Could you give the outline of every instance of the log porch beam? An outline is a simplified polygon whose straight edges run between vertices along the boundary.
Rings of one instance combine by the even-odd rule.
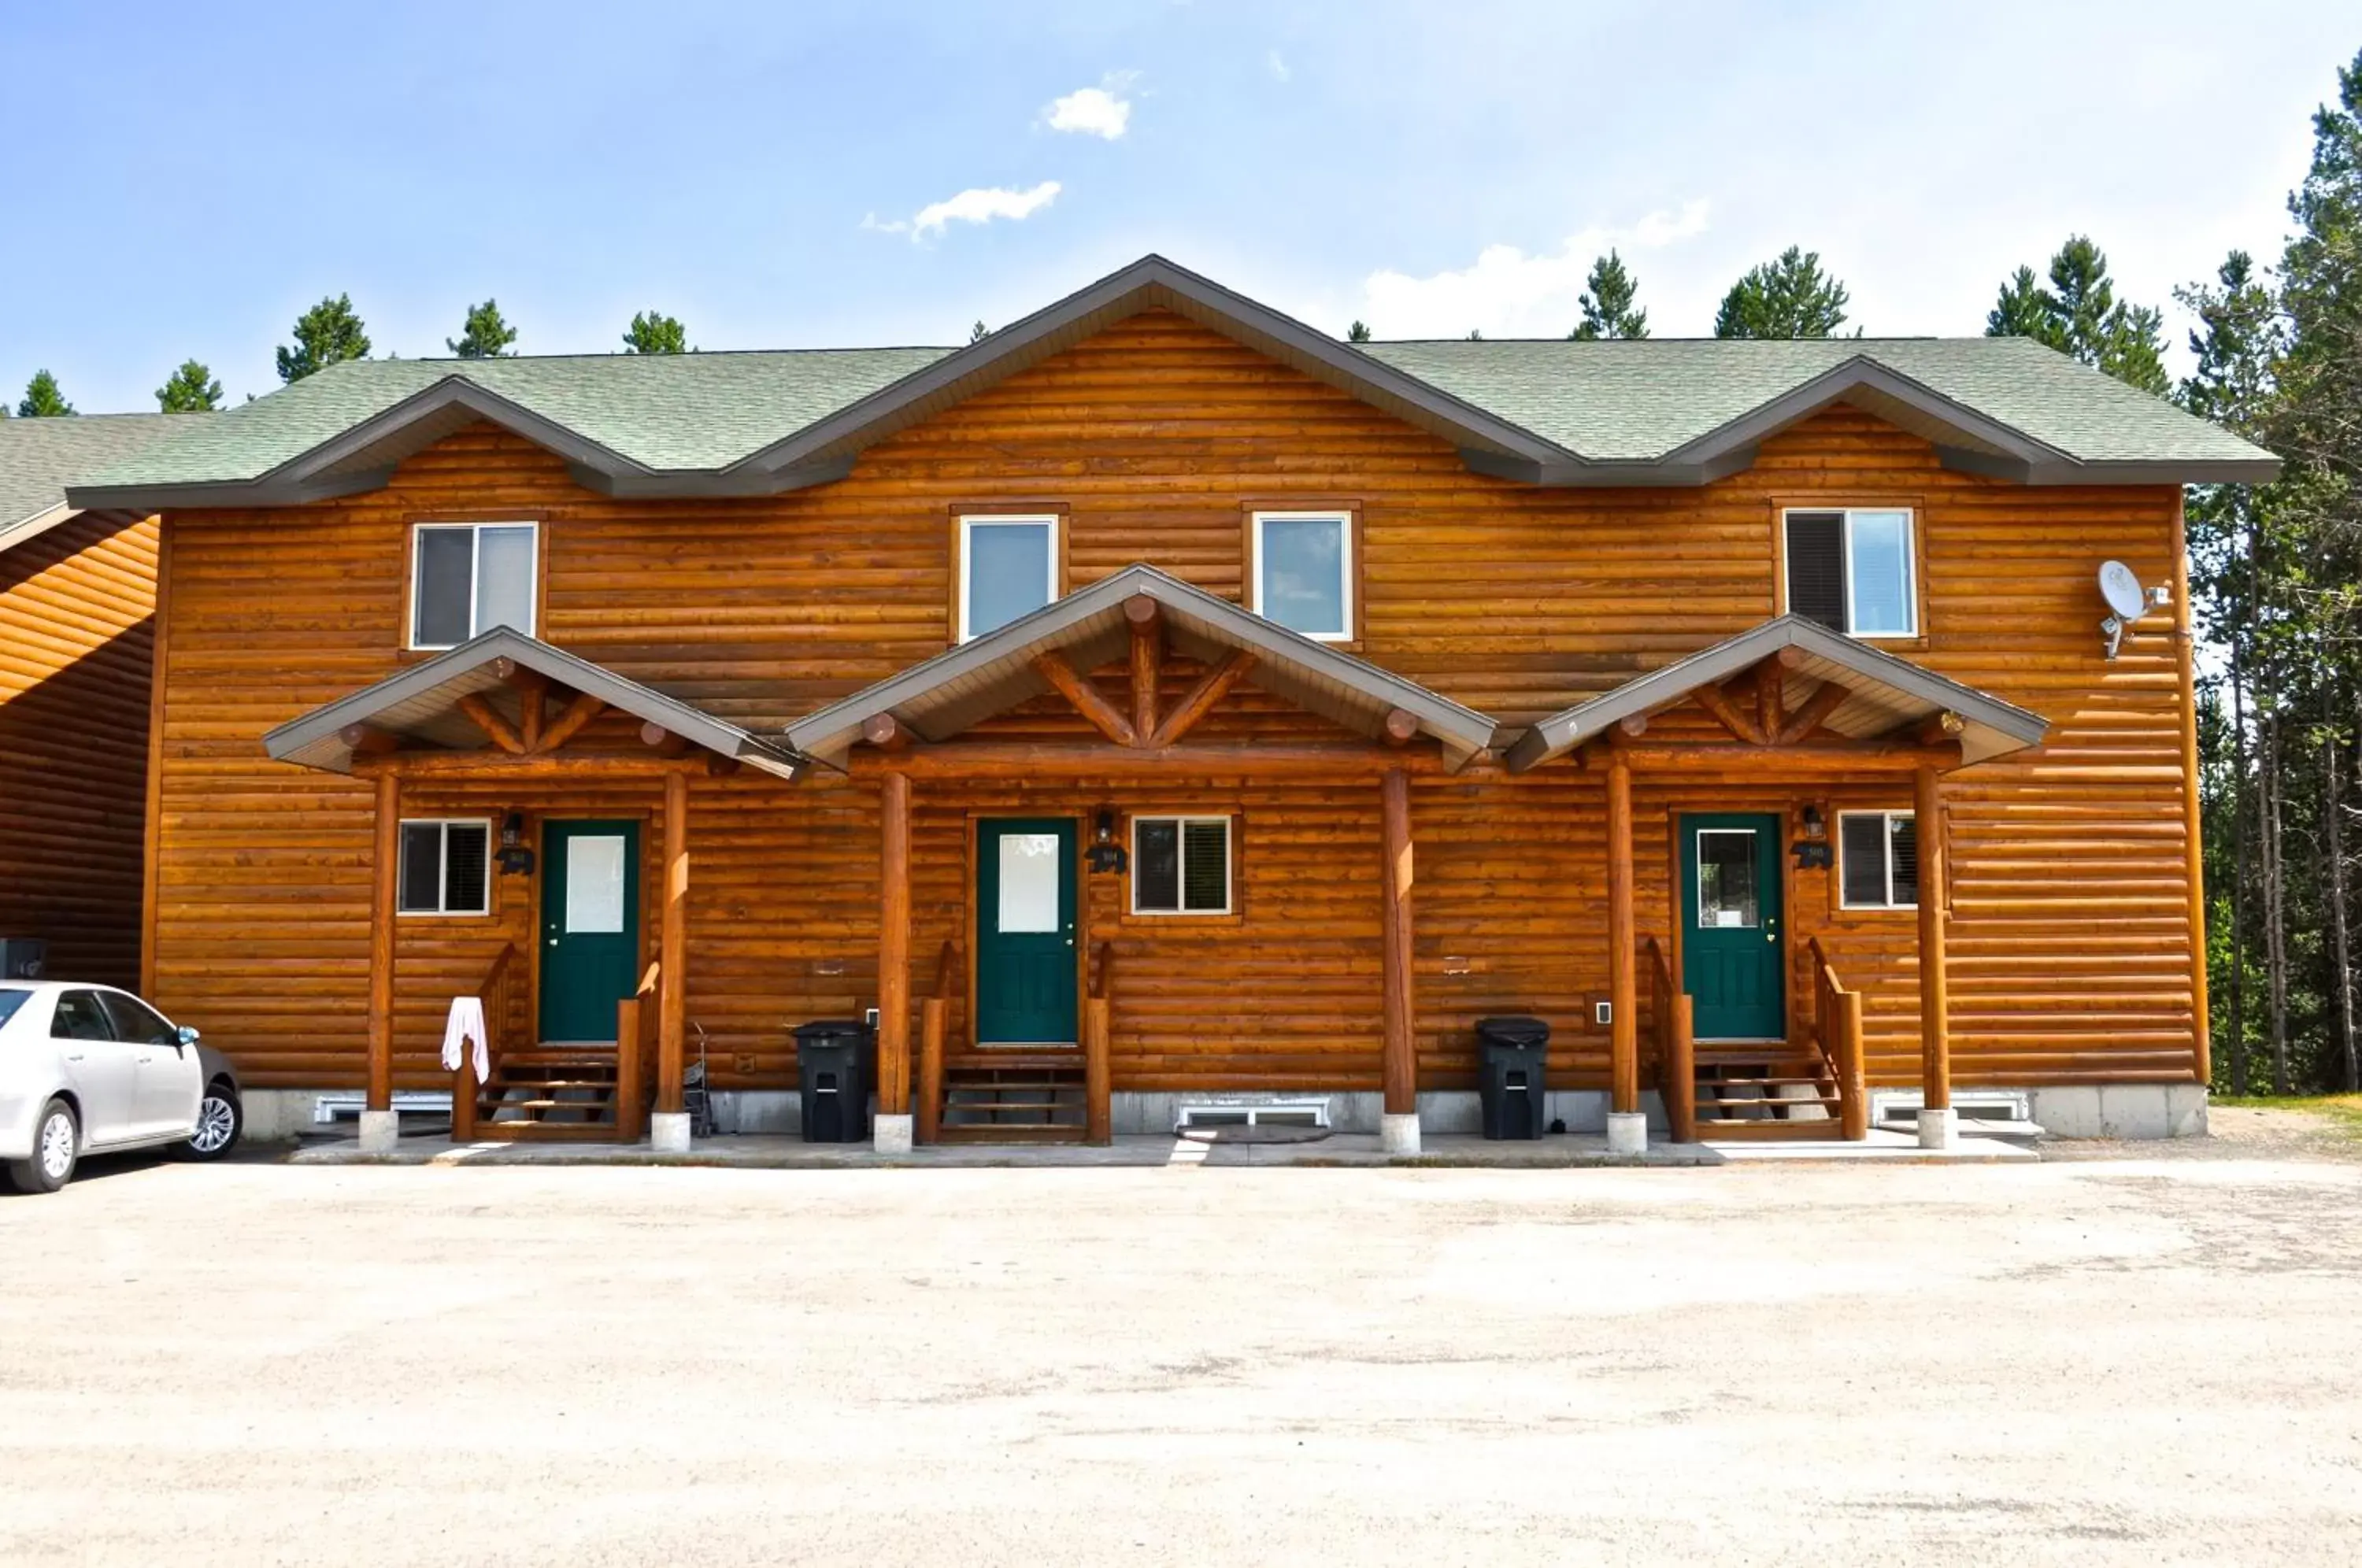
[[[1147,744],[1152,747],[1169,747],[1179,741],[1256,666],[1258,657],[1250,650],[1241,649],[1233,651],[1222,663],[1208,672],[1155,726]]]
[[[1784,661],[1777,657],[1765,659],[1755,669],[1756,727],[1766,745],[1780,735],[1784,726],[1783,688],[1786,672]]]
[[[458,699],[458,707],[485,735],[502,750],[513,755],[525,755],[530,749],[516,728],[479,693],[469,693]]]
[[[1135,745],[1145,744],[1157,731],[1157,687],[1163,652],[1163,629],[1160,602],[1149,595],[1135,595],[1126,601],[1125,613],[1130,630],[1129,668],[1131,701],[1131,724]]]
[[[686,842],[688,782],[685,773],[672,771],[665,776],[663,804],[662,911],[659,944],[657,1075],[657,1112],[674,1115],[682,1113],[686,993],[685,974],[690,858]]]
[[[357,723],[344,726],[339,733],[339,740],[357,756],[381,756],[396,751],[403,744],[403,736],[370,724]]]
[[[1915,777],[1915,814],[1918,865],[1917,898],[1923,1093],[1923,1106],[1929,1110],[1948,1110],[1951,1105],[1948,1036],[1948,999],[1946,916],[1948,866],[1945,823],[1941,810],[1938,770],[1933,767],[1921,767]]]
[[[536,750],[545,754],[557,750],[601,713],[605,706],[603,700],[590,693],[579,693],[548,728],[540,735]]]
[[[549,679],[538,670],[527,668],[519,669],[510,681],[519,695],[521,718],[519,733],[526,751],[533,752],[543,748],[542,737],[546,718],[546,702],[550,688]]]
[[[910,777],[900,771],[887,772],[881,785],[880,817],[881,902],[877,969],[878,1021],[877,1042],[878,1117],[904,1118],[910,1110],[910,960],[911,928],[911,790]],[[888,1140],[885,1128],[877,1132],[881,1144]]]
[[[646,722],[640,728],[640,737],[644,745],[655,749],[662,756],[668,757],[678,757],[687,750],[690,744],[686,737],[674,733],[653,722]]]
[[[1131,723],[1098,690],[1076,672],[1063,654],[1052,650],[1035,657],[1031,666],[1069,701],[1082,716],[1109,740],[1121,746],[1133,747],[1139,744],[1139,734]]]
[[[883,751],[897,751],[906,748],[913,741],[912,733],[890,713],[877,713],[864,721],[861,733],[863,741]]]
[[[1760,745],[1765,744],[1764,734],[1753,719],[1742,712],[1724,690],[1713,685],[1701,685],[1692,694],[1694,701],[1736,738],[1749,745]]]
[[[1783,746],[1794,745],[1811,734],[1853,695],[1849,689],[1834,681],[1824,681],[1794,713],[1789,716],[1777,734],[1776,744]]]
[[[365,1108],[371,1112],[388,1112],[392,1109],[396,914],[400,840],[401,787],[399,777],[390,773],[378,776],[376,786],[368,997],[368,1018]]]
[[[1640,1110],[1637,1043],[1636,934],[1630,756],[1622,752],[1610,752],[1607,773],[1607,871],[1611,1030],[1610,1048],[1611,1110],[1628,1114]]]
[[[1417,1080],[1414,1027],[1415,1011],[1412,966],[1412,916],[1415,873],[1409,816],[1407,771],[1396,767],[1383,774],[1381,794],[1384,863],[1382,916],[1382,1077],[1385,1115],[1416,1114]]]

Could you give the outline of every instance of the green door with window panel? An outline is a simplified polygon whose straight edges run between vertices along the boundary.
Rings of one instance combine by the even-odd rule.
[[[1698,1040],[1762,1040],[1785,1038],[1781,819],[1777,814],[1684,814],[1680,819],[1683,921],[1682,962],[1683,988],[1694,1000],[1694,1033]]]
[[[539,982],[539,1038],[546,1042],[611,1042],[616,1040],[618,1002],[635,989],[640,955],[640,823],[635,821],[562,821],[545,823],[543,837]]]
[[[1073,1044],[1077,1041],[1076,825],[1071,819],[1002,819],[978,823],[976,952],[976,1043],[979,1044]]]

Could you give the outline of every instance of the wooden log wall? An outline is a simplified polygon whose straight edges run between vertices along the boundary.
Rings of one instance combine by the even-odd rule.
[[[1245,506],[1359,503],[1365,657],[1518,724],[1772,615],[1776,506],[1848,501],[1917,506],[1929,635],[1894,651],[2043,712],[2057,727],[2041,753],[1950,778],[1952,1064],[1959,1086],[2187,1077],[2195,1060],[2180,761],[2186,696],[2163,616],[2103,662],[2092,570],[2113,555],[2153,582],[2170,577],[2172,489],[2029,489],[1945,472],[1925,441],[1840,406],[1766,442],[1753,469],[1700,491],[1538,491],[1471,475],[1446,444],[1176,316],[1138,316],[872,449],[846,481],[771,499],[619,502],[575,488],[558,459],[495,427],[472,426],[407,461],[385,491],[281,512],[175,514],[160,798],[159,999],[234,1051],[257,1085],[359,1084],[367,964],[368,789],[264,759],[265,729],[400,668],[405,525],[422,517],[539,517],[546,530],[545,635],[562,646],[735,721],[768,729],[943,649],[948,635],[951,519],[957,510],[1064,506],[1072,585],[1142,559],[1225,596],[1241,594]],[[1124,779],[914,788],[912,961],[966,938],[968,816],[1156,809],[1239,812],[1240,918],[1142,925],[1120,914],[1119,878],[1088,878],[1086,919],[1112,922],[1120,952],[1112,1052],[1117,1088],[1378,1087],[1378,782]],[[1606,988],[1603,776],[1562,762],[1514,780],[1490,769],[1413,779],[1417,1042],[1422,1088],[1473,1082],[1472,1020],[1489,1011],[1536,1011],[1556,1027],[1555,1082],[1605,1088],[1607,1036],[1587,1019]],[[875,1004],[878,899],[877,783],[822,777],[795,787],[745,774],[691,782],[688,1017],[710,1032],[720,1085],[786,1083],[789,1024]],[[1826,873],[1793,869],[1792,1007],[1804,993],[1803,941],[1819,933],[1847,984],[1863,990],[1871,1080],[1917,1081],[1915,924],[1910,912],[1838,911]],[[1672,812],[1772,810],[1910,806],[1909,777],[1827,788],[1749,781],[1741,757],[1728,778],[1635,778],[1638,931],[1668,933]],[[398,1081],[427,1088],[443,1003],[508,936],[530,944],[529,888],[501,878],[501,913],[485,921],[403,921]],[[658,809],[654,779],[540,786],[522,800],[490,786],[414,785],[416,798],[559,815]],[[1248,679],[1192,739],[1336,738]],[[1093,735],[1062,701],[1048,698],[988,728],[997,734]],[[1169,706],[1199,671],[1174,659],[1164,672]]]
[[[84,515],[59,525],[0,555],[0,934],[47,940],[50,974],[136,988],[138,975],[158,522]]]

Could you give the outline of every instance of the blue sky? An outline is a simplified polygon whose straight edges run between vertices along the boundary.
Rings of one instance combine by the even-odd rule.
[[[0,0],[0,39],[17,127],[0,160],[0,243],[12,262],[0,309],[0,390],[47,366],[84,412],[153,408],[152,391],[185,356],[208,361],[235,397],[276,387],[270,350],[321,294],[349,291],[381,353],[440,354],[469,302],[496,296],[528,352],[608,351],[635,309],[671,312],[709,348],[964,340],[972,320],[1003,323],[1152,248],[1333,331],[1362,316],[1383,337],[1562,334],[1591,256],[1618,244],[1660,335],[1702,335],[1731,279],[1792,242],[1820,250],[1872,334],[1975,333],[2005,272],[2086,230],[2107,248],[2126,295],[2148,304],[2212,270],[2230,245],[2274,253],[2309,145],[2308,117],[2362,41],[2352,6],[2245,0],[2232,57],[2219,3],[1664,5],[1135,0],[607,5],[139,6]]]

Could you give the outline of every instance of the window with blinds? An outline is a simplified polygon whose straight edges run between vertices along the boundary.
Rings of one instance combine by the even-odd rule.
[[[1142,914],[1225,914],[1231,911],[1231,818],[1223,817],[1140,817],[1133,820],[1132,912]]]
[[[1862,637],[1914,636],[1917,634],[1913,517],[1911,512],[1893,509],[1794,510],[1783,514],[1787,611],[1847,635]]]
[[[1909,812],[1857,812],[1839,814],[1840,890],[1842,906],[1850,909],[1885,909],[1915,908],[1917,901],[1917,862],[1915,817]]]
[[[396,909],[403,914],[449,915],[481,915],[489,912],[489,869],[491,823],[479,819],[404,821],[401,823]]]

